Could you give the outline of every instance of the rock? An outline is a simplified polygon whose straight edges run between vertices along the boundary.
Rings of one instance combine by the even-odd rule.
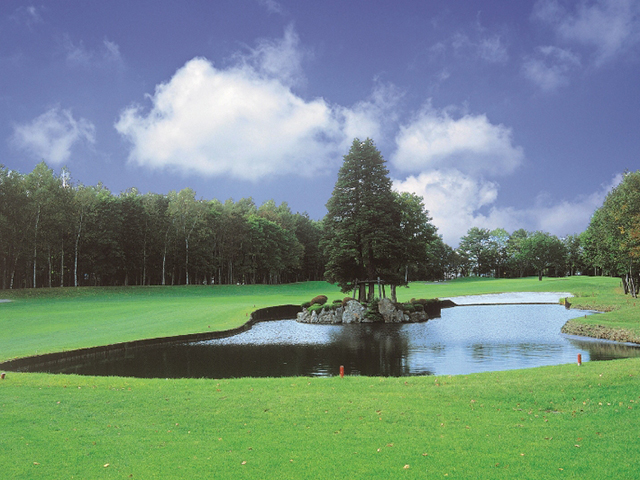
[[[360,323],[364,321],[365,308],[358,302],[354,300],[350,300],[344,307],[344,310],[342,314],[342,323]]]
[[[384,298],[378,301],[378,310],[381,315],[386,323],[401,323],[409,320],[409,316],[404,314],[401,310],[397,309],[391,300],[387,298]]]

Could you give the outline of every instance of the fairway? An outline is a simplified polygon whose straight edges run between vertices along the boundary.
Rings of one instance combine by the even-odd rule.
[[[0,405],[4,419],[0,437],[0,463],[3,478],[327,478],[510,478],[532,479],[579,478],[584,479],[635,478],[640,442],[640,403],[639,359],[612,361],[460,376],[393,378],[356,377],[211,380],[171,380],[9,373],[0,383]],[[342,298],[337,288],[320,282],[280,286],[60,289],[12,292],[12,302],[0,304],[0,346],[3,359],[39,352],[113,343],[127,340],[234,327],[244,322],[247,314],[256,308],[287,303],[301,303],[318,294]],[[617,279],[584,277],[567,279],[469,280],[432,284],[414,284],[398,291],[401,300],[514,291],[569,291],[581,296],[572,301],[612,311],[598,316],[600,322],[630,325],[636,310],[618,290]]]

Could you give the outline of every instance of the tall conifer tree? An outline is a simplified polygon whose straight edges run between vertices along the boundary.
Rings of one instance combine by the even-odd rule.
[[[356,280],[374,280],[380,277],[386,281],[393,283],[397,281],[394,272],[393,258],[398,256],[401,240],[399,207],[391,188],[392,184],[383,158],[371,139],[361,140],[355,138],[341,168],[332,195],[327,204],[328,212],[324,220],[325,234],[323,240],[323,247],[327,261],[325,276],[328,281],[338,284],[345,292],[350,290]],[[373,298],[373,288],[370,284],[369,298]]]

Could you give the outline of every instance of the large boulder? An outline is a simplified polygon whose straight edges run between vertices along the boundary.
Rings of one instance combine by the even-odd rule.
[[[409,316],[404,314],[402,310],[398,309],[391,300],[387,298],[384,298],[378,301],[378,310],[381,315],[386,323],[401,323],[410,321]]]
[[[365,309],[358,301],[352,300],[347,302],[343,308],[342,317],[342,323],[360,323],[366,321],[365,316]]]

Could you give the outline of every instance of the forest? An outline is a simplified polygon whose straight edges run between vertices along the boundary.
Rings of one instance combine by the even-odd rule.
[[[103,185],[87,186],[72,182],[69,170],[64,168],[57,174],[43,162],[26,174],[0,166],[0,285],[2,289],[105,285],[270,284],[326,279],[340,282],[336,275],[335,247],[336,217],[328,214],[323,220],[313,220],[305,213],[293,213],[286,203],[276,204],[272,199],[259,206],[250,198],[221,201],[200,199],[190,187],[165,194],[141,193],[133,187],[116,195]],[[610,192],[602,207],[595,211],[589,226],[584,232],[559,238],[546,232],[518,230],[510,233],[503,229],[470,228],[456,249],[445,244],[432,223],[420,197],[412,194],[392,192],[390,199],[396,206],[396,214],[371,216],[390,220],[390,224],[373,232],[374,237],[390,227],[397,232],[394,243],[381,238],[379,242],[392,247],[383,255],[397,259],[386,273],[397,284],[420,280],[442,280],[468,275],[499,277],[556,276],[583,274],[621,276],[629,293],[636,294],[640,252],[640,172],[626,172],[622,182]],[[370,268],[361,276],[381,275]],[[327,207],[336,204],[335,192]]]

